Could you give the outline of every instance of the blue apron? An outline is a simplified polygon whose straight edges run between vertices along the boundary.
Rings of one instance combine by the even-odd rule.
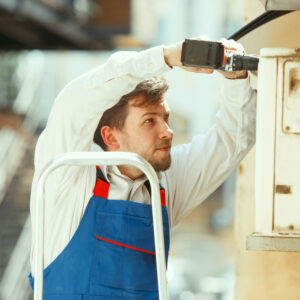
[[[59,255],[44,271],[44,300],[73,300],[136,299],[158,299],[158,291],[152,213],[151,205],[122,200],[108,200],[109,183],[105,179],[99,167],[97,167],[97,180],[94,190],[94,195],[90,200],[77,230],[69,243]],[[165,248],[165,256],[167,262],[169,247],[169,227],[167,210],[165,204],[165,193],[161,187],[161,194]],[[29,279],[32,289],[34,284],[34,280],[30,273]],[[149,190],[149,182],[145,183],[148,190]]]

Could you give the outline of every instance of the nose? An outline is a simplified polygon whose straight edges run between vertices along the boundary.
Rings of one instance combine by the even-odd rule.
[[[167,122],[163,122],[165,123],[163,127],[160,135],[160,139],[172,139],[174,134],[173,130],[171,128]]]

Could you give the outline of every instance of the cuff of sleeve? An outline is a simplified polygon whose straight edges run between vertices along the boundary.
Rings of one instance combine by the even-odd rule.
[[[251,94],[250,78],[248,73],[248,77],[243,79],[230,79],[224,78],[223,81],[223,85],[222,90],[224,98],[223,101],[224,105],[229,104],[240,107],[242,106],[250,100],[249,94]]]

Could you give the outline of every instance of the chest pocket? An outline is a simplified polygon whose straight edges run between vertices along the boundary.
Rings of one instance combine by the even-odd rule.
[[[101,285],[122,289],[141,291],[157,291],[157,278],[153,228],[152,219],[125,214],[105,212],[98,212],[95,229],[95,248],[94,261],[91,276],[91,283]],[[164,227],[164,231],[169,229]]]

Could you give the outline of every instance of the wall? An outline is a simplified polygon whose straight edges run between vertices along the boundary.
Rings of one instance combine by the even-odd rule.
[[[236,245],[236,290],[235,299],[238,300],[279,300],[286,299],[291,300],[300,298],[300,276],[299,272],[300,266],[300,253],[294,252],[246,251],[246,237],[254,232],[255,214],[254,181],[255,167],[255,149],[253,149],[244,160],[239,167],[237,182],[237,195],[235,225]],[[245,0],[245,19],[246,23],[263,12],[263,8],[261,4],[258,0]],[[280,34],[277,39],[280,43]]]

